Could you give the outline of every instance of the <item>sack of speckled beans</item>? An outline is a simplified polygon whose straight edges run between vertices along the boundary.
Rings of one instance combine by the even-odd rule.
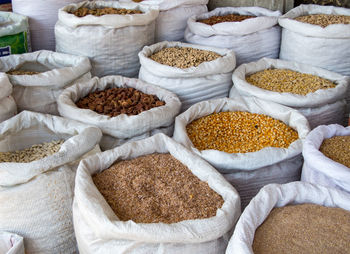
[[[264,187],[245,209],[236,225],[233,235],[226,250],[226,254],[234,254],[238,253],[253,254],[280,253],[296,254],[303,253],[323,253],[327,254],[340,253],[347,253],[350,248],[349,234],[350,228],[350,196],[343,191],[303,182],[294,182],[281,185],[275,184],[271,184]]]
[[[61,116],[96,126],[100,128],[104,134],[102,139],[100,145],[103,150],[110,149],[132,140],[136,140],[148,137],[160,132],[171,136],[173,132],[173,127],[175,116],[179,113],[181,105],[180,101],[176,95],[166,90],[154,85],[149,84],[140,80],[116,76],[108,76],[101,78],[94,78],[87,82],[77,83],[63,91],[58,100],[58,109]]]
[[[74,227],[80,253],[91,254],[119,253],[128,252],[144,254],[155,253],[181,253],[185,254],[202,253],[224,253],[227,246],[227,241],[240,214],[240,199],[237,192],[217,171],[201,158],[162,133],[149,138],[131,142],[88,158],[80,163],[77,173],[73,206]]]
[[[302,164],[302,143],[310,129],[306,118],[296,110],[282,105],[252,97],[238,97],[233,99],[227,98],[199,102],[175,118],[174,139],[207,161],[219,171],[238,191],[244,208],[263,186],[270,183],[286,183],[300,180]]]
[[[311,130],[319,125],[336,124],[344,125],[347,117],[346,95],[349,88],[350,78],[321,68],[299,63],[265,58],[255,62],[244,64],[239,67],[235,70],[232,78],[234,84],[230,92],[230,98],[234,98],[238,96],[250,96],[278,103],[295,109],[299,111],[308,119]]]
[[[8,78],[6,74],[2,73],[0,73],[0,122],[1,122],[10,118],[16,114],[17,112],[17,107],[14,99],[12,96],[13,87]]]
[[[100,151],[98,144],[102,135],[98,128],[60,117],[28,111],[24,111],[0,124],[0,232],[4,231],[17,234],[24,238],[24,245],[26,253],[63,253],[70,254],[77,253],[75,236],[73,228],[72,209],[75,175],[79,161],[84,157]]]
[[[128,3],[124,3],[117,1],[87,1],[79,3],[67,5],[59,10],[58,15],[58,21],[55,26],[56,51],[64,53],[85,56],[89,57],[92,65],[92,75],[100,77],[108,75],[121,75],[129,77],[136,77],[139,71],[140,65],[137,55],[143,47],[154,43],[155,25],[155,21],[158,15],[159,11],[153,7],[140,5],[132,2]]]
[[[235,52],[238,66],[243,63],[256,61],[263,57],[278,58],[280,46],[281,29],[278,25],[278,17],[282,14],[278,11],[273,11],[259,7],[226,7],[224,8],[217,8],[210,12],[191,17],[188,20],[187,28],[185,32],[185,41],[190,43],[208,46],[231,49]]]
[[[179,95],[182,105],[181,111],[184,111],[194,104],[200,101],[216,98],[223,98],[228,96],[228,92],[232,85],[232,74],[236,64],[235,55],[234,51],[215,47],[203,46],[178,42],[161,42],[153,45],[144,47],[139,55],[141,66],[139,74],[140,79],[152,84],[159,86]]]

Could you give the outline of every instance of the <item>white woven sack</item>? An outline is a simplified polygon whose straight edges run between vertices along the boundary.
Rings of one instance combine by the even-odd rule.
[[[294,18],[305,15],[318,14],[350,15],[350,9],[330,6],[310,5],[300,5],[279,18],[279,23],[282,28],[282,33],[280,57],[282,59],[303,63],[310,65],[316,66],[345,75],[350,76],[350,24],[336,24],[330,25],[324,28],[320,26],[301,22],[294,20]]]
[[[92,72],[93,76],[120,75],[131,77],[136,77],[140,68],[140,64],[136,54],[146,45],[154,44],[155,20],[158,15],[159,11],[151,7],[144,6],[134,3],[121,3],[117,1],[86,1],[78,4],[67,5],[59,10],[59,19],[55,27],[56,51],[70,54],[86,56],[90,58],[92,66]],[[119,15],[115,14],[99,16],[88,15],[80,18],[68,13],[81,7],[95,8],[110,7],[142,10],[143,14],[123,15]]]
[[[177,96],[170,92],[157,86],[152,85],[137,79],[126,78],[119,76],[107,76],[102,78],[94,78],[87,82],[78,83],[70,87],[63,91],[58,100],[58,110],[62,116],[99,127],[102,131],[104,136],[100,144],[103,150],[109,149],[122,144],[128,141],[148,137],[159,131],[164,131],[169,135],[173,134],[171,132],[175,117],[179,112],[181,104]],[[164,106],[153,108],[136,115],[128,116],[127,114],[123,114],[113,117],[99,114],[91,110],[78,108],[74,103],[94,91],[109,89],[115,87],[131,87],[147,94],[153,94],[166,103]],[[170,128],[170,132],[166,130]]]
[[[273,208],[278,207],[283,207],[289,205],[293,205],[309,203],[329,207],[338,207],[350,211],[350,195],[341,191],[307,183],[299,182],[290,183],[281,185],[277,184],[271,184],[263,188],[250,203],[243,212],[235,228],[234,233],[230,241],[225,254],[233,254],[237,253],[244,254],[253,254],[252,246],[256,229],[263,223],[270,213]]]
[[[61,139],[66,139],[59,151],[53,155],[28,163],[0,163],[0,231],[9,231],[23,236],[26,253],[77,253],[72,220],[72,204],[76,161],[94,148],[101,138],[101,131],[97,128],[59,117],[26,111],[0,124],[0,152],[26,149],[35,144]]]
[[[243,63],[256,61],[263,57],[278,58],[280,45],[281,30],[278,24],[278,17],[282,14],[278,11],[273,11],[259,7],[226,7],[224,8],[217,8],[210,12],[195,16],[190,17],[187,22],[187,28],[185,32],[185,41],[195,44],[231,49],[235,51],[238,66]],[[197,21],[215,16],[223,16],[229,14],[250,15],[258,17],[238,22],[225,22],[216,24],[211,26]]]
[[[16,55],[12,55],[0,58],[0,71],[5,72],[16,69],[43,72],[35,75],[8,75],[10,81],[13,85],[13,96],[17,104],[18,111],[27,110],[58,115],[56,100],[60,93],[67,87],[80,80],[82,81],[91,79],[90,71],[91,67],[88,57],[75,56],[43,50],[31,53]]]
[[[307,182],[318,184],[334,188],[337,188],[350,194],[350,169],[344,165],[334,161],[323,154],[319,149],[324,140],[336,136],[350,136],[350,127],[344,127],[336,124],[325,126],[326,125],[320,126],[310,132],[308,136],[306,137],[303,148],[304,164],[303,166],[301,180]]]
[[[25,254],[24,249],[23,237],[22,237],[19,235],[7,232],[2,231],[2,233],[0,230],[0,253],[5,254]]]
[[[2,73],[0,73],[0,122],[4,121],[10,118],[16,114],[17,112],[17,107],[15,102],[12,96],[11,97],[12,91],[12,85],[9,80],[6,74]]]
[[[224,253],[229,234],[240,214],[239,196],[235,190],[218,172],[202,159],[168,137],[162,134],[158,134],[152,137],[142,140],[125,144],[117,148],[90,157],[80,163],[77,173],[73,209],[74,226],[79,250],[81,254],[91,253],[95,254],[122,253],[165,253],[170,254],[181,253],[185,254],[200,253]],[[132,221],[120,221],[93,183],[91,176],[111,166],[116,161],[134,158],[153,153],[169,153],[189,168],[200,180],[208,183],[210,187],[224,199],[224,205],[217,211],[216,216],[205,219],[188,220],[170,224],[162,223],[136,223]]]
[[[141,67],[139,74],[139,78],[149,83],[157,85],[175,93],[179,96],[182,104],[182,111],[184,111],[192,105],[200,101],[216,98],[228,97],[228,92],[232,85],[231,75],[236,65],[235,54],[232,50],[203,46],[178,42],[161,42],[145,48],[139,53]],[[223,56],[213,61],[201,63],[199,66],[182,69],[161,64],[149,58],[152,54],[157,52],[164,48],[173,47],[190,47],[203,50],[207,50],[215,52]]]
[[[31,39],[31,43],[33,51],[41,50],[44,49],[54,51],[55,47],[54,26],[57,21],[58,15],[58,10],[67,4],[81,2],[81,0],[18,0],[12,0],[12,6],[13,12],[24,15],[29,17],[29,24]]]
[[[271,102],[265,101],[255,98],[238,97],[234,99],[226,98],[206,101],[198,103],[194,105],[175,119],[175,126],[173,138],[207,161],[212,165],[237,189],[240,194],[242,202],[242,207],[245,207],[253,196],[258,192],[260,188],[269,183],[283,183],[300,180],[300,172],[302,165],[302,160],[301,156],[302,148],[302,141],[309,132],[309,127],[306,118],[297,111],[287,107]],[[216,150],[205,150],[199,151],[193,144],[187,135],[186,126],[194,120],[211,114],[217,112],[223,112],[226,111],[245,111],[260,114],[264,114],[282,121],[297,131],[300,138],[294,142],[287,148],[283,148],[267,147],[256,152],[246,153],[228,153]]]
[[[345,76],[316,67],[299,63],[265,58],[258,61],[241,65],[235,70],[232,77],[234,85],[230,92],[230,97],[232,98],[239,95],[244,96],[252,96],[277,103],[300,110],[309,121],[310,127],[313,128],[319,125],[336,123],[340,124],[344,124],[344,119],[346,112],[346,103],[345,99],[350,80],[350,78]],[[330,80],[336,84],[336,88],[326,89],[320,89],[315,92],[305,95],[300,95],[289,93],[281,93],[262,89],[247,82],[245,78],[248,75],[267,69],[287,69],[303,73],[315,75]]]

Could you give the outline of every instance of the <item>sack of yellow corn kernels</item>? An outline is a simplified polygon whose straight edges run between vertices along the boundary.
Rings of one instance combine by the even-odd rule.
[[[324,69],[303,64],[275,59],[265,58],[255,62],[244,64],[236,69],[232,77],[234,85],[230,92],[230,98],[241,96],[251,96],[281,104],[298,110],[308,119],[310,127],[314,128],[320,125],[335,124],[343,124],[347,114],[346,101],[345,99],[350,80],[350,78]]]
[[[260,188],[269,183],[285,183],[300,180],[300,173],[302,165],[302,142],[310,130],[307,120],[303,115],[294,109],[271,102],[265,101],[255,98],[238,97],[234,99],[226,98],[200,102],[194,105],[175,119],[175,126],[173,138],[203,158],[216,168],[238,191],[241,197],[242,207],[246,206],[252,197],[258,192]]]
[[[15,102],[12,96],[11,97],[12,91],[12,85],[9,80],[6,74],[0,73],[0,122],[1,122],[10,118],[16,114],[17,112],[17,107]]]

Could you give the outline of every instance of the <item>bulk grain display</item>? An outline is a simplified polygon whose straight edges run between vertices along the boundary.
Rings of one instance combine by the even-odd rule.
[[[90,71],[91,67],[88,57],[85,57],[65,54],[43,50],[30,53],[8,56],[0,58],[0,71],[7,73],[9,79],[13,86],[13,96],[16,102],[19,112],[25,110],[30,110],[38,112],[57,115],[58,114],[56,101],[60,93],[66,88],[79,81],[89,80],[91,77]]]
[[[116,1],[86,1],[76,4],[71,4],[64,7],[59,10],[58,21],[55,26],[56,51],[70,54],[86,56],[90,59],[92,66],[92,75],[100,77],[108,75],[121,75],[129,77],[136,77],[139,71],[140,65],[137,55],[143,47],[154,43],[155,21],[158,15],[159,11],[154,8],[134,3],[124,3]],[[74,14],[76,11],[87,14],[87,10],[97,15],[83,15],[80,17]],[[106,15],[98,15],[97,12],[103,13]]]
[[[345,124],[345,119],[347,118],[346,95],[349,88],[350,78],[345,76],[316,67],[299,63],[273,59],[264,58],[256,62],[240,65],[234,72],[232,77],[234,85],[230,92],[230,98],[234,98],[238,96],[250,96],[278,103],[298,110],[308,119],[310,127],[313,128],[323,124]]]
[[[9,254],[25,254],[24,249],[23,237],[22,237],[19,235],[12,233],[8,232],[0,231],[0,253]]]
[[[0,57],[9,55],[14,54],[18,54],[25,53],[31,51],[29,38],[28,17],[24,16],[10,12],[6,12],[0,11]]]
[[[27,253],[76,253],[76,242],[74,234],[72,216],[72,208],[75,171],[79,162],[82,157],[99,151],[98,144],[102,135],[98,128],[82,124],[78,122],[50,115],[25,111],[0,124],[0,231],[6,231],[18,234],[24,238],[24,246]]]
[[[96,77],[89,81],[81,83],[78,83],[63,91],[58,100],[58,110],[62,116],[99,127],[102,131],[104,135],[100,143],[102,150],[107,150],[132,140],[140,139],[151,136],[156,133],[161,132],[168,135],[172,135],[175,116],[179,113],[181,105],[180,101],[176,95],[168,91],[157,86],[152,85],[137,79],[132,79],[119,76],[107,76],[100,79]]]
[[[303,148],[304,163],[303,167],[301,180],[303,181],[339,189],[346,192],[350,193],[350,133],[350,127],[345,127],[334,124],[333,125],[323,126],[319,126],[309,133],[305,140]]]
[[[10,118],[16,114],[17,112],[17,106],[12,96],[13,87],[8,78],[6,74],[2,73],[0,73],[0,122],[4,121]]]
[[[197,102],[214,98],[218,98],[227,97],[228,91],[232,85],[232,73],[236,65],[235,58],[235,54],[232,50],[216,48],[178,42],[161,42],[148,47],[144,47],[139,55],[141,66],[139,74],[140,79],[152,84],[159,86],[175,93],[179,96],[182,104],[181,112],[185,110]]]
[[[131,142],[98,155],[92,156],[81,162],[77,172],[75,194],[73,209],[74,226],[80,253],[109,253],[122,252],[145,253],[167,253],[171,254],[180,253],[224,253],[228,238],[240,213],[240,201],[237,192],[218,172],[202,159],[168,137],[163,134],[158,134],[152,137],[138,141]]]
[[[236,226],[232,237],[226,250],[226,254],[241,253],[253,254],[264,253],[336,253],[348,253],[350,246],[350,196],[346,193],[338,190],[301,182],[294,182],[282,185],[272,184],[264,187],[245,209],[240,218]]]
[[[263,57],[278,58],[280,46],[281,29],[278,25],[278,17],[282,14],[278,11],[273,11],[258,7],[227,7],[225,8],[218,8],[210,12],[191,17],[188,21],[187,28],[185,32],[185,40],[190,43],[208,46],[231,49],[235,52],[238,66],[243,63],[256,61]]]
[[[302,143],[309,131],[309,127],[306,118],[297,111],[275,103],[253,98],[239,97],[234,99],[225,98],[200,102],[194,105],[175,119],[174,139],[213,165],[239,192],[243,208],[247,205],[253,196],[265,185],[271,183],[284,183],[299,180],[302,166]]]

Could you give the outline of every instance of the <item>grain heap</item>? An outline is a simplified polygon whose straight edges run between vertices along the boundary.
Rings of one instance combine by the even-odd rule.
[[[256,16],[247,15],[231,14],[227,14],[229,15],[217,16],[212,16],[209,18],[199,20],[197,21],[208,25],[213,25],[224,22],[240,22],[246,20],[246,19],[255,18]]]
[[[212,149],[222,151],[229,153],[240,153],[255,152],[267,147],[273,147],[288,148],[291,143],[298,139],[298,133],[290,127],[285,124],[281,121],[262,114],[255,114],[248,112],[243,112],[238,111],[234,112],[225,112],[215,113],[205,117],[200,118],[190,123],[186,128],[189,137],[195,147],[200,150]]]
[[[13,75],[35,75],[40,73],[41,72],[34,71],[18,70],[12,70],[5,73],[8,73],[6,74]]]
[[[101,16],[111,14],[125,15],[136,14],[142,14],[143,12],[139,10],[135,10],[122,8],[114,8],[110,7],[102,8],[97,8],[91,9],[84,7],[82,7],[74,11],[70,11],[69,13],[73,14],[78,17],[84,17],[88,15]]]
[[[209,188],[207,183],[201,181],[195,176],[191,172],[186,166],[169,154],[150,154],[133,159],[118,162],[102,172],[93,176],[93,181],[119,219],[123,221],[132,220],[137,223],[157,223],[161,222],[170,224],[185,220],[209,218],[216,215],[216,210],[223,205],[223,198]]]
[[[350,249],[350,242],[349,238],[350,232],[350,212],[340,208],[333,208],[312,204],[303,204],[301,205],[292,205],[273,209],[263,224],[259,226],[255,233],[253,245],[253,249],[255,254],[296,253],[347,253]]]
[[[311,14],[313,15],[308,15],[300,16],[294,19],[301,22],[308,23],[313,25],[317,25],[323,27],[323,28],[333,24],[350,24],[350,16],[340,15],[317,14],[316,14]]]
[[[334,136],[334,137],[327,139],[325,139],[319,149],[324,155],[333,160],[344,165],[349,168],[350,168],[350,136]]]

